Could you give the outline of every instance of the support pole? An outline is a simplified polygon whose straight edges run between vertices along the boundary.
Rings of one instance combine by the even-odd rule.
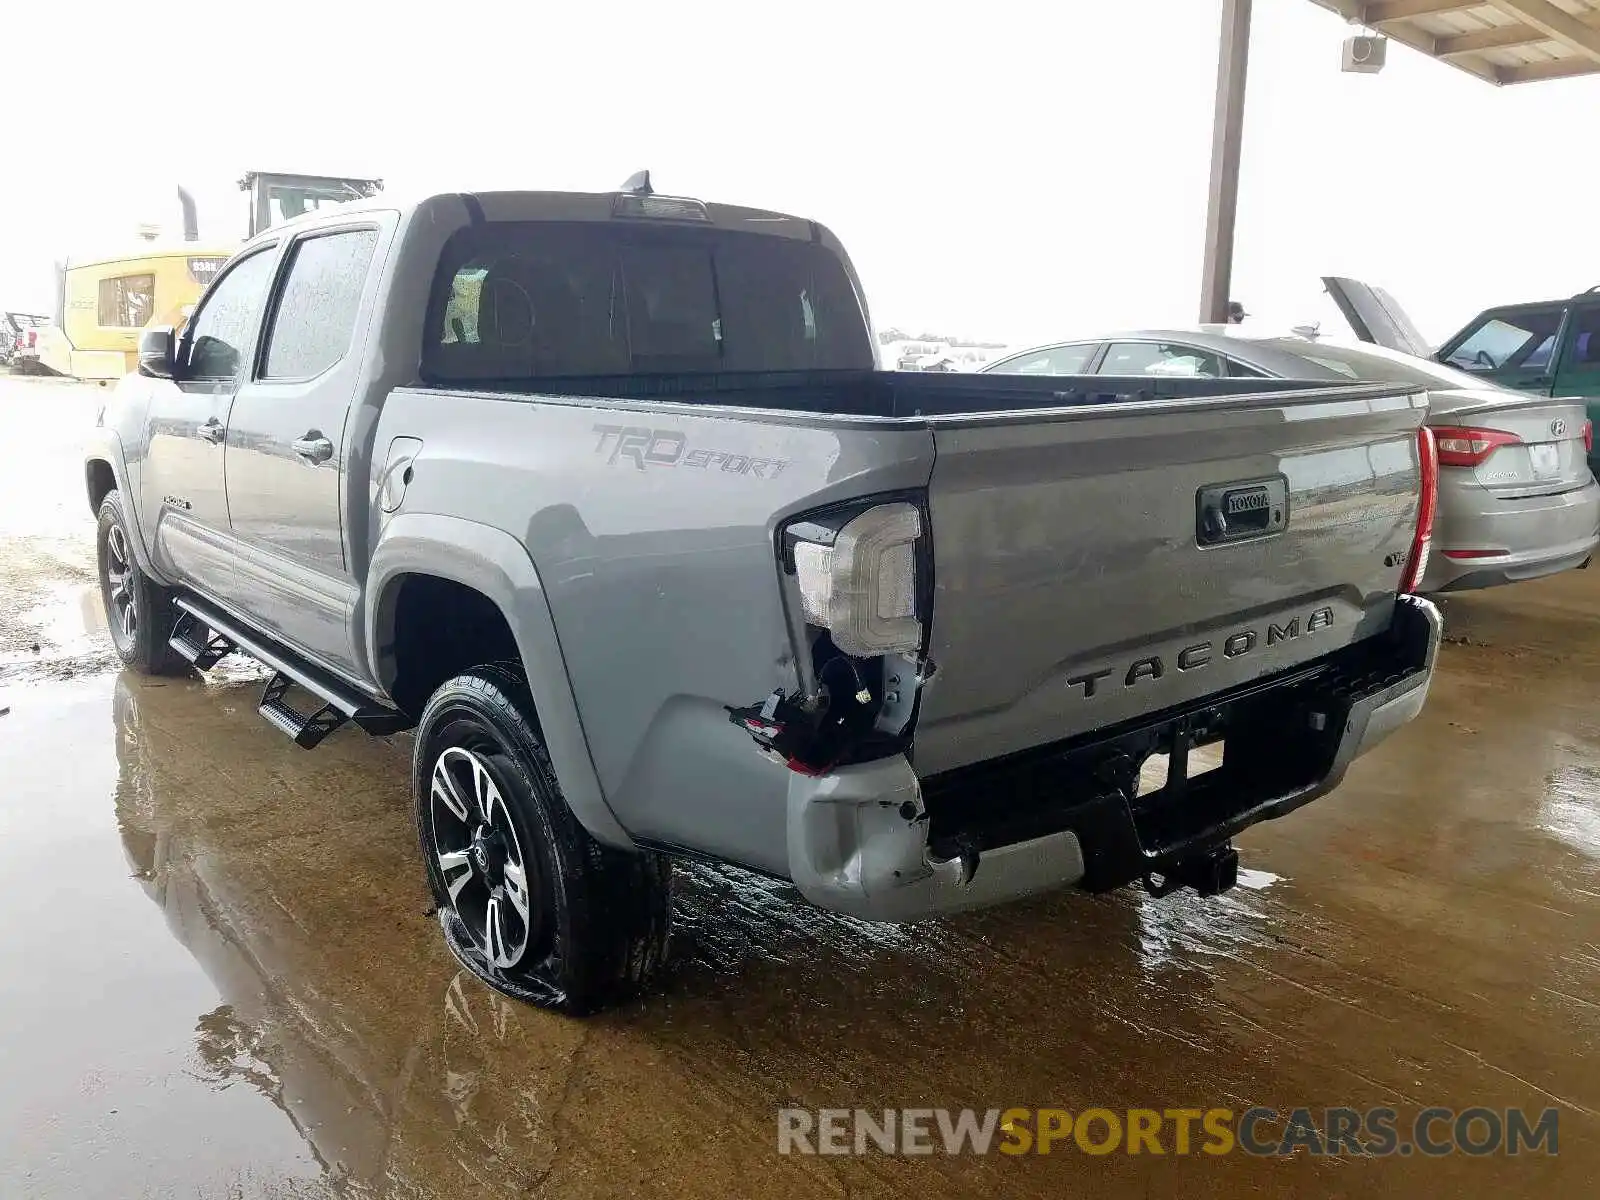
[[[1200,320],[1205,323],[1226,323],[1230,298],[1240,159],[1248,61],[1252,0],[1222,0],[1222,20],[1204,256]]]

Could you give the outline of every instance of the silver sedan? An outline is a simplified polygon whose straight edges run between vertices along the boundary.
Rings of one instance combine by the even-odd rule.
[[[1209,327],[1199,330],[1152,330],[1076,340],[1027,350],[984,366],[984,372],[1046,375],[1183,376],[1389,381],[1420,384],[1429,391],[1429,417],[1439,455],[1439,496],[1430,561],[1421,586],[1425,592],[1443,592],[1516,582],[1586,565],[1600,538],[1600,491],[1586,461],[1593,437],[1583,401],[1533,396],[1493,386],[1442,364],[1370,345],[1358,349],[1297,336],[1259,337],[1234,327]]]

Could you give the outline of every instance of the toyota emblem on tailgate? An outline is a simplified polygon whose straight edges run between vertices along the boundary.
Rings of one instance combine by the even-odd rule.
[[[1551,422],[1550,429],[1553,436],[1559,438],[1565,435],[1567,427],[1566,422],[1562,419],[1557,419]]]
[[[1279,475],[1263,479],[1234,481],[1201,487],[1196,494],[1196,539],[1199,546],[1215,546],[1279,533],[1286,527],[1289,516],[1289,491],[1286,477]]]

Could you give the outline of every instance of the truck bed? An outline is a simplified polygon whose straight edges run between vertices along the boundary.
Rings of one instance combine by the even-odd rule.
[[[1266,394],[1336,391],[1343,395],[1391,394],[1397,389],[1387,385],[1357,385],[1330,389],[1326,380],[1284,380],[1085,376],[1024,377],[1011,375],[874,371],[788,371],[776,372],[683,373],[544,378],[481,382],[474,390],[544,397],[564,396],[713,405],[718,407],[895,419],[1036,410],[1079,405],[1152,401],[1239,399],[1253,404]]]

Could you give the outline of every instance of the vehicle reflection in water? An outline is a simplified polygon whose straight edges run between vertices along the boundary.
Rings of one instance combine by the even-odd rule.
[[[233,894],[234,879],[216,874],[219,858],[194,833],[199,828],[170,805],[169,755],[184,751],[181,742],[144,714],[148,707],[159,708],[181,686],[144,683],[125,675],[116,680],[113,707],[119,773],[115,797],[116,816],[127,861],[148,896],[162,909],[171,932],[197,960],[226,1002],[196,1019],[195,1040],[204,1078],[223,1089],[241,1082],[255,1088],[288,1116],[330,1179],[365,1173],[380,1163],[385,1131],[370,1115],[371,1091],[301,1035],[292,978],[283,978],[254,952],[266,940],[253,936],[259,914]]]
[[[421,1194],[444,1162],[490,1189],[535,1183],[565,1155],[574,1173],[624,1183],[640,1168],[616,1137],[662,1145],[715,1138],[709,1156],[730,1183],[763,1179],[776,1106],[808,1096],[871,1105],[910,1103],[930,1091],[955,1103],[987,1104],[996,1095],[1052,1095],[1058,1075],[1049,1058],[1083,1051],[1085,993],[1095,995],[1099,1054],[1137,1053],[1148,1024],[1119,1019],[1117,1010],[1143,1008],[1152,971],[1169,1003],[1208,985],[1200,945],[1259,923],[1245,899],[1220,912],[1181,902],[1156,905],[1133,892],[1105,898],[1059,897],[954,921],[910,926],[873,926],[797,904],[786,885],[738,872],[681,867],[677,966],[662,991],[618,1014],[584,1024],[553,1017],[487,991],[451,961],[429,916],[407,814],[407,745],[346,738],[306,755],[251,727],[246,692],[191,684],[155,685],[124,676],[116,682],[117,818],[128,863],[172,931],[210,976],[224,1002],[198,1019],[194,1036],[206,1077],[219,1087],[251,1086],[290,1117],[332,1180]],[[1017,1029],[1018,1042],[954,1073],[951,1065],[991,1041],[978,1022]],[[688,1193],[720,1175],[685,1160]],[[228,762],[202,751],[229,739]]]

